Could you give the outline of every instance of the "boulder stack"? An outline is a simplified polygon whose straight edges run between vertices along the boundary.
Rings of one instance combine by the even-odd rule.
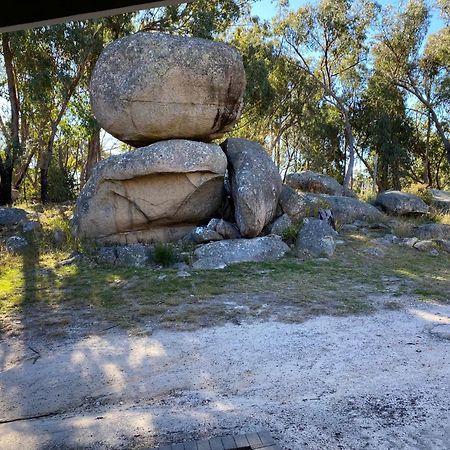
[[[223,194],[223,184],[227,163],[226,157],[218,145],[184,140],[170,140],[157,143],[126,153],[110,157],[99,164],[79,196],[73,222],[73,227],[79,237],[86,238],[94,238],[103,242],[123,244],[142,242],[178,240],[198,224],[214,216],[220,208]]]
[[[124,142],[139,148],[129,152],[112,156],[99,164],[81,192],[76,205],[72,227],[77,237],[93,239],[102,243],[126,244],[176,241],[185,236],[214,217],[220,217],[220,210],[224,203],[224,182],[228,161],[221,147],[208,142],[221,137],[233,127],[241,112],[246,81],[242,58],[235,49],[227,45],[203,39],[174,36],[158,33],[140,32],[113,42],[101,54],[94,69],[90,85],[92,109],[100,125],[111,134]]]

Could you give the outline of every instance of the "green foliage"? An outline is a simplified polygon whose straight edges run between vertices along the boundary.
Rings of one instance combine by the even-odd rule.
[[[282,240],[289,244],[294,244],[297,238],[297,237],[302,225],[300,223],[298,224],[294,224],[287,228],[283,230],[282,235]]]
[[[152,254],[152,258],[155,263],[160,265],[164,267],[169,267],[173,265],[177,261],[178,257],[176,248],[173,244],[167,243],[156,243],[153,248]]]
[[[427,205],[431,205],[433,201],[433,198],[428,186],[422,183],[414,183],[410,185],[404,190],[407,192],[417,196],[423,200]]]

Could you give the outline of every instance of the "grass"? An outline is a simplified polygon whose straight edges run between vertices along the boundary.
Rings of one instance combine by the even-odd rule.
[[[43,236],[37,236],[29,252],[22,256],[0,254],[0,313],[5,318],[19,315],[30,317],[38,311],[50,317],[60,318],[65,327],[73,310],[75,318],[87,313],[90,321],[94,317],[104,319],[125,328],[133,328],[146,320],[162,326],[196,327],[251,317],[274,317],[288,321],[299,321],[316,314],[357,314],[371,311],[370,295],[389,295],[396,298],[389,309],[400,307],[402,295],[413,295],[423,300],[450,303],[450,257],[443,254],[436,258],[406,247],[396,246],[386,248],[386,258],[374,258],[364,253],[364,249],[373,244],[365,235],[346,235],[347,245],[339,247],[335,257],[328,260],[299,260],[292,256],[276,262],[238,264],[219,271],[192,271],[190,277],[182,278],[177,276],[177,271],[169,268],[160,270],[97,265],[85,258],[70,266],[58,267],[57,262],[67,258],[75,247],[69,242],[60,247],[51,244],[48,237],[51,233],[50,219],[59,224],[58,219],[53,217],[43,222]],[[388,292],[383,281],[385,277],[399,278],[399,290],[393,294]],[[173,256],[164,252],[160,262]]]

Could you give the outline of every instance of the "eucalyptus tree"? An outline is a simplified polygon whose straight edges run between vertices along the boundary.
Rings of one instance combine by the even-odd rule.
[[[369,0],[321,0],[316,4],[309,4],[282,16],[275,25],[275,32],[281,36],[280,44],[284,53],[292,62],[300,73],[304,73],[320,87],[324,99],[338,110],[343,120],[348,161],[344,176],[344,187],[349,188],[353,172],[355,158],[354,145],[354,136],[351,121],[352,106],[363,83],[365,75],[365,64],[368,53],[369,31],[377,10],[375,3]]]
[[[383,13],[384,18],[380,26],[379,41],[374,49],[374,53],[378,66],[392,83],[406,92],[411,98],[411,104],[414,100],[423,111],[433,125],[440,139],[448,161],[450,162],[450,148],[448,118],[450,103],[450,53],[449,49],[450,37],[448,25],[436,33],[429,35],[430,8],[424,0],[411,0],[405,4],[401,4],[397,10],[390,8]],[[441,1],[444,17],[446,12],[448,18],[448,1]]]
[[[365,166],[380,191],[391,189],[401,190],[401,177],[414,175],[411,171],[412,161],[411,152],[416,136],[410,119],[407,115],[405,97],[399,88],[391,83],[378,72],[376,68],[369,80],[366,88],[357,104],[353,117],[353,124],[358,143],[356,150],[358,156]]]

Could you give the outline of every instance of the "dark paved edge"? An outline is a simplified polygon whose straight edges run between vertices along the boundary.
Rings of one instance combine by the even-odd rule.
[[[279,446],[274,441],[269,432],[264,431],[257,432],[239,435],[229,435],[220,437],[216,437],[206,440],[197,441],[182,443],[178,443],[150,449],[147,450],[257,450],[281,450]]]

